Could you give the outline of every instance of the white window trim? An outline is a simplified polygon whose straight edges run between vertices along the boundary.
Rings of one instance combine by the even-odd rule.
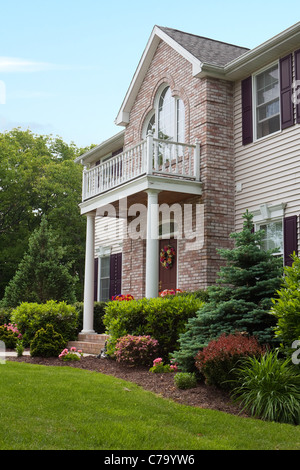
[[[169,84],[163,83],[158,89],[155,96],[153,109],[148,114],[144,121],[142,133],[142,137],[146,139],[148,125],[154,114],[155,116],[155,132],[153,136],[158,139],[158,133],[159,111],[159,104],[160,98],[163,92],[166,88],[170,88]],[[174,100],[174,113],[175,119],[174,117],[173,141],[177,142],[178,130],[178,125],[177,104],[178,100],[184,101],[177,95],[173,96]],[[185,142],[180,142],[183,143]]]
[[[260,141],[264,139],[270,138],[270,136],[273,136],[281,132],[281,107],[280,84],[280,64],[278,59],[270,64],[262,68],[252,75],[252,107],[253,129],[253,141]],[[273,66],[278,65],[279,79],[279,105],[280,129],[277,131],[262,137],[257,137],[257,104],[256,81],[256,77],[262,73],[273,67]]]
[[[97,292],[97,300],[98,302],[101,301],[101,261],[103,258],[107,258],[110,257],[111,251],[111,247],[109,246],[99,246],[96,251],[98,256],[98,273]]]
[[[274,205],[269,205],[266,203],[261,204],[258,210],[252,211],[253,216],[253,220],[255,231],[259,230],[261,225],[266,225],[274,222],[281,221],[282,223],[282,230],[283,244],[284,242],[284,215],[286,203],[282,203]],[[284,247],[281,252],[275,253],[274,252],[274,256],[284,256]]]

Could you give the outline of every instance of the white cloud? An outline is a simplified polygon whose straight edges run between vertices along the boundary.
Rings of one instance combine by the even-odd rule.
[[[53,70],[60,69],[66,68],[63,66],[46,62],[38,62],[24,59],[20,58],[0,56],[0,73],[13,72],[36,72]]]

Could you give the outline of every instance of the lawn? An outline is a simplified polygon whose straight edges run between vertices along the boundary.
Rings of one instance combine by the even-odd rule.
[[[182,450],[300,450],[300,427],[239,417],[216,411],[196,408],[180,405],[151,393],[132,383],[98,373],[69,367],[57,367],[41,366],[7,361],[6,364],[0,365],[0,450]]]

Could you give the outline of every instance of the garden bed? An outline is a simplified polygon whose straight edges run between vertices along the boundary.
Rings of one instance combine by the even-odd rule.
[[[144,389],[157,394],[165,398],[173,400],[179,403],[192,406],[217,410],[236,415],[247,417],[247,414],[241,412],[240,408],[234,404],[230,399],[229,394],[214,387],[199,382],[196,388],[185,390],[178,389],[174,384],[174,373],[155,373],[149,372],[149,368],[141,367],[131,367],[119,364],[114,360],[107,358],[100,359],[95,356],[83,356],[80,361],[70,361],[64,362],[58,358],[51,358],[33,357],[25,355],[21,357],[11,357],[7,360],[50,366],[69,366],[99,372],[132,382],[137,384]]]

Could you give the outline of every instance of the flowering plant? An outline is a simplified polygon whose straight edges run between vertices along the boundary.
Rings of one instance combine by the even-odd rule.
[[[153,366],[148,370],[154,373],[177,372],[177,364],[164,364],[162,358],[156,358],[153,362]]]
[[[21,339],[22,338],[22,334],[19,331],[16,324],[10,323],[8,325],[6,324],[3,325],[6,329],[11,331],[16,334],[18,339]]]
[[[149,366],[157,353],[158,345],[158,341],[153,338],[149,335],[139,336],[130,335],[126,335],[120,338],[119,338],[115,348],[115,355],[117,362],[121,363],[125,363],[132,366],[141,365]]]
[[[125,294],[123,294],[121,295],[122,294],[114,296],[112,298],[113,301],[127,301],[134,300],[134,297],[130,294],[123,295]]]
[[[160,262],[163,267],[167,269],[173,268],[172,267],[174,262],[175,256],[175,251],[174,247],[170,245],[167,245],[163,247],[160,252]]]
[[[160,292],[159,291],[159,296],[162,297],[164,297],[168,295],[177,295],[175,294],[180,293],[184,292],[180,289],[166,289],[164,290]]]
[[[79,360],[80,360],[83,355],[82,350],[79,350],[77,351],[76,347],[72,347],[71,346],[70,351],[66,348],[64,349],[58,357],[64,361]]]
[[[22,335],[19,331],[16,324],[8,323],[10,324],[5,324],[0,326],[0,340],[4,342],[7,349],[14,349],[16,345],[17,341],[22,339]]]

